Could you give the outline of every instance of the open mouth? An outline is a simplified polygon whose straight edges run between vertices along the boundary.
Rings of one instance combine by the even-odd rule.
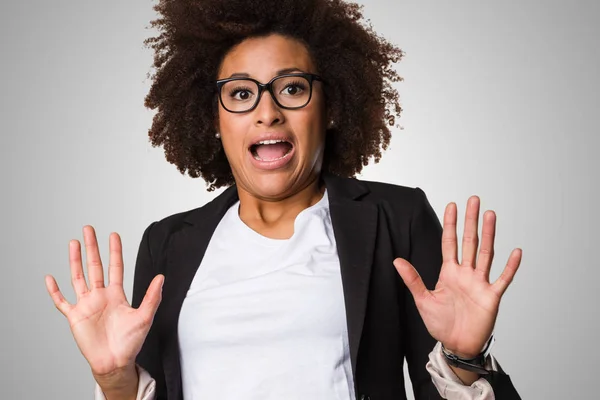
[[[293,144],[285,140],[275,139],[277,140],[266,140],[260,141],[250,146],[250,152],[255,159],[261,161],[276,161],[284,158],[292,152]]]

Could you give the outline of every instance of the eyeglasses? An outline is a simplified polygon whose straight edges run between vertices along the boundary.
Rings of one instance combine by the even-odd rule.
[[[270,93],[276,104],[281,108],[291,110],[305,107],[311,101],[312,93],[313,81],[322,81],[321,77],[317,75],[308,73],[292,73],[274,77],[270,82],[263,84],[251,78],[229,78],[216,81],[220,102],[224,109],[232,113],[243,113],[253,110],[259,103],[262,93],[266,90]]]

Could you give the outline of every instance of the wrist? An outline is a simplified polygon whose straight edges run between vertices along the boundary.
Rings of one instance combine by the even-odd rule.
[[[492,333],[486,342],[478,350],[468,351],[462,351],[457,348],[453,348],[448,346],[442,342],[442,348],[445,354],[449,355],[453,355],[463,359],[469,360],[474,359],[483,355],[485,357],[490,353],[491,348],[495,341],[494,335]],[[462,346],[464,350],[465,346]],[[472,345],[467,347],[473,347]],[[460,347],[459,345],[455,347]]]
[[[485,365],[489,356],[490,352],[495,340],[492,334],[481,351],[481,352],[475,355],[457,352],[451,352],[442,344],[441,348],[442,352],[446,359],[446,361],[450,366],[482,375],[486,375],[490,372],[486,371]]]
[[[447,348],[442,342],[442,346],[443,348],[445,353],[449,355],[453,355],[458,357],[462,359],[473,359],[477,357],[480,353],[475,353],[477,354],[471,353],[465,353],[451,349]]]
[[[463,385],[470,386],[482,376],[475,372],[469,371],[456,367],[452,365],[446,360],[447,365],[448,365],[457,378],[461,381]]]
[[[109,374],[99,375],[94,374],[94,378],[104,394],[107,400],[136,400],[137,395],[139,380],[138,372],[135,364]]]

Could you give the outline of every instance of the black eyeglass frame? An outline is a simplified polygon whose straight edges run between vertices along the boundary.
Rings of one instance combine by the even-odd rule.
[[[287,74],[279,75],[271,79],[268,83],[264,84],[254,79],[247,77],[238,77],[222,79],[216,81],[217,90],[220,103],[225,110],[231,113],[246,113],[255,109],[259,104],[262,94],[266,89],[271,95],[271,97],[279,107],[288,110],[293,110],[306,107],[310,102],[312,98],[313,88],[313,81],[323,81],[323,79],[318,75],[310,73],[291,73]],[[233,111],[228,109],[225,105],[222,99],[222,87],[227,83],[233,81],[237,81],[240,80],[253,81],[258,87],[258,93],[256,101],[252,107],[243,111]],[[309,83],[309,96],[307,101],[304,105],[295,107],[290,107],[282,105],[278,100],[276,95],[274,94],[272,86],[273,82],[281,78],[285,78],[286,77],[304,77]]]

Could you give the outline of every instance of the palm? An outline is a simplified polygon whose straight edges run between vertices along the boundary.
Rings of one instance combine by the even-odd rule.
[[[102,375],[131,364],[140,349],[150,325],[143,321],[136,309],[131,308],[126,299],[116,287],[95,289],[80,300],[67,316],[74,337],[79,349],[97,374]]]
[[[479,210],[479,198],[472,197],[467,208],[463,245],[462,262],[458,263],[456,232],[456,206],[452,203],[446,208],[442,241],[443,262],[439,278],[434,290],[427,290],[417,272],[406,260],[396,259],[394,263],[414,298],[420,314],[430,334],[452,352],[468,357],[477,355],[491,334],[498,312],[501,297],[512,280],[520,263],[521,251],[513,251],[506,267],[501,276],[493,284],[489,284],[489,272],[493,256],[493,246],[495,231],[495,215],[492,211],[485,214],[482,232],[483,237],[478,259],[476,256],[478,244],[477,229]]]
[[[127,301],[122,284],[122,259],[120,241],[117,235],[111,237],[111,261],[109,267],[109,278],[111,282],[108,287],[104,287],[104,277],[93,231],[90,227],[87,232],[86,238],[89,277],[91,290],[87,287],[81,265],[81,255],[78,242],[71,245],[70,254],[72,281],[78,300],[75,305],[68,304],[60,292],[53,277],[47,278],[46,285],[58,309],[67,317],[75,340],[80,350],[90,365],[94,374],[99,376],[109,374],[132,365],[143,343],[151,325],[152,319],[160,301],[160,278],[155,278],[148,290],[146,297],[138,309],[132,308]]]

